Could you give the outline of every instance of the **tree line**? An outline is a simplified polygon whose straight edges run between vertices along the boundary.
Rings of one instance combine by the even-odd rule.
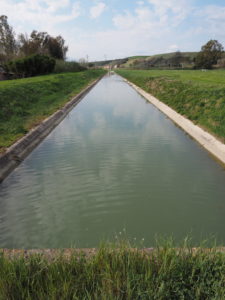
[[[56,59],[60,59],[65,60],[67,51],[68,51],[68,46],[65,45],[65,41],[61,35],[54,37],[50,35],[46,32],[40,32],[33,30],[30,35],[20,33],[17,38],[15,34],[12,27],[8,24],[8,20],[7,16],[3,15],[0,18],[0,63],[6,62],[13,59],[17,58],[21,58],[35,54],[44,54]]]
[[[65,41],[61,35],[54,37],[46,32],[40,32],[33,30],[30,35],[21,33],[17,37],[13,29],[9,24],[7,16],[3,15],[0,18],[0,64],[3,68],[8,79],[12,73],[14,78],[22,77],[26,77],[51,73],[55,68],[56,60],[64,61],[64,64],[70,64],[65,62],[68,46],[65,45]],[[80,66],[74,62],[72,68],[77,71],[80,71]]]

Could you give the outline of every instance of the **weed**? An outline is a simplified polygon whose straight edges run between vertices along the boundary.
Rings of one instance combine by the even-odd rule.
[[[170,239],[167,243],[157,244],[154,250],[149,251],[132,247],[129,242],[119,241],[115,243],[102,244],[95,254],[90,255],[84,252],[71,249],[70,257],[60,254],[54,256],[48,259],[43,255],[32,254],[27,257],[22,256],[10,258],[2,254],[0,258],[0,299],[7,299],[85,299],[155,299],[196,299],[225,299],[225,254],[214,248],[193,248],[185,241],[181,247],[175,249]]]

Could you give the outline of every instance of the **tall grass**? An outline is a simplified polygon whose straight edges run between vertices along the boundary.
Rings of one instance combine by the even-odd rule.
[[[225,71],[223,70],[202,72],[202,71],[187,71],[182,70],[178,71],[169,70],[165,71],[147,70],[121,70],[123,69],[117,71],[118,73],[142,88],[156,97],[177,111],[216,136],[225,142]]]
[[[104,244],[93,254],[71,250],[72,254],[68,257],[62,253],[48,258],[42,255],[17,256],[8,258],[1,253],[0,260],[0,299],[67,299],[116,299],[120,300],[135,299],[191,299],[195,300],[212,299],[225,299],[225,254],[213,248],[206,249],[202,248],[193,249],[186,243],[181,247],[175,249],[171,243],[159,245],[152,251],[142,250],[132,247],[128,242],[120,242],[113,244]]]

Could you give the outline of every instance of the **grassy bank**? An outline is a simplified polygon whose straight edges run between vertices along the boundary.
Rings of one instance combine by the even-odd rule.
[[[104,245],[94,254],[78,252],[72,252],[71,256],[60,254],[48,257],[41,255],[15,256],[10,259],[0,254],[0,299],[36,299],[40,300],[51,299],[116,299],[120,300],[137,299],[196,299],[215,299],[220,300],[225,299],[225,254],[212,249],[205,250],[200,248],[194,250],[186,245],[180,248],[174,249],[169,242],[166,246],[156,247],[154,251],[146,252],[133,248],[127,243],[122,242],[112,245]]]
[[[121,70],[116,71],[121,75],[142,88],[156,97],[174,109],[179,113],[185,116],[211,133],[218,137],[225,143],[225,71],[223,70],[201,72],[203,71],[188,71],[181,70],[177,71],[169,70]]]
[[[90,70],[86,71],[73,73],[66,73],[42,76],[23,79],[4,81],[0,82],[0,151],[3,152],[5,148],[9,146],[19,138],[23,136],[31,128],[53,113],[83,89],[91,82],[103,75],[105,71],[101,70]]]

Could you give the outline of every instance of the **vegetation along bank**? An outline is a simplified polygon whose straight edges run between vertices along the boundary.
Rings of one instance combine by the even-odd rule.
[[[154,96],[175,110],[218,138],[223,142],[225,142],[225,70],[219,70],[208,71],[192,70],[131,70],[121,69],[116,72]]]
[[[163,300],[174,299],[193,299],[198,300],[225,299],[225,254],[214,248],[191,248],[185,243],[179,248],[174,248],[171,242],[165,242],[152,249],[138,250],[126,242],[119,242],[115,244],[104,244],[97,250],[90,251],[68,250],[23,251],[4,250],[0,255],[0,299],[7,299],[68,299],[116,299],[120,300],[139,299],[159,299]]]
[[[65,105],[71,98],[77,94],[89,84],[104,74],[105,70],[88,70],[82,72],[54,74],[28,78],[14,80],[0,81],[0,88],[0,152],[4,152],[6,148],[13,144],[18,139],[24,135],[33,127],[39,124],[44,119]]]

